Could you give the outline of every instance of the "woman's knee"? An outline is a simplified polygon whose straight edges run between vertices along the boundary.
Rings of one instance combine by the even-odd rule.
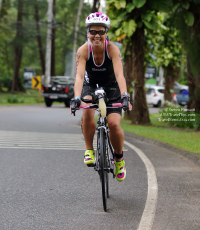
[[[94,111],[90,110],[86,110],[84,111],[83,112],[82,117],[82,121],[83,123],[87,123],[89,125],[90,124],[94,124],[95,123],[94,120]]]
[[[116,130],[120,129],[120,122],[119,122],[115,120],[110,120],[109,122],[108,120],[108,125],[110,130],[113,131],[111,130]]]
[[[108,125],[110,130],[114,130],[122,128],[120,126],[120,122],[121,116],[118,114],[112,113],[114,114],[109,114],[108,117]]]

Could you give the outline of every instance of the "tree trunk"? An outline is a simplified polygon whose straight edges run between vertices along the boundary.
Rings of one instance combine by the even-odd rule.
[[[76,56],[76,51],[77,39],[77,35],[79,27],[77,26],[79,26],[80,16],[82,9],[83,4],[83,0],[80,0],[79,4],[78,13],[77,15],[75,28],[74,35],[74,44],[72,58],[72,66],[71,73],[71,77],[75,77],[75,72]]]
[[[98,12],[100,5],[100,0],[94,0],[93,2],[93,6],[91,10],[91,13]]]
[[[42,46],[42,41],[40,33],[40,27],[39,23],[40,19],[39,20],[38,6],[36,2],[35,7],[35,12],[36,28],[37,32],[38,36],[37,34],[38,48],[39,50],[40,60],[42,71],[43,76],[45,73],[45,61],[44,54]]]
[[[1,18],[1,10],[2,4],[2,0],[0,0],[0,20]]]
[[[200,15],[199,11],[195,11],[197,10],[195,6],[199,7],[200,6],[195,4],[193,9],[194,17],[194,24],[191,29],[191,42],[192,46],[189,51],[187,60],[188,62],[188,77],[189,91],[190,101],[194,101],[188,104],[190,107],[194,106],[195,110],[196,115],[197,113],[196,119],[198,123],[197,131],[200,131],[200,70],[199,61],[196,60],[199,60],[200,51],[199,47],[200,41]]]
[[[166,101],[173,102],[174,96],[174,91],[173,93],[174,88],[174,84],[177,79],[179,78],[180,74],[180,68],[176,67],[172,67],[174,66],[171,64],[168,65],[168,66],[164,68],[165,71],[164,75],[165,73],[165,83],[164,96],[164,100]]]
[[[187,58],[187,72],[188,80],[189,94],[189,98],[188,107],[187,105],[188,109],[192,109],[195,108],[195,98],[194,94],[195,90],[195,79],[192,72],[191,71],[190,62],[189,64],[188,55]]]
[[[195,112],[199,114],[200,114],[200,75],[199,73],[196,77],[196,81],[195,82],[196,84],[194,96],[195,98]]]
[[[14,60],[14,74],[12,83],[12,87],[11,90],[14,91],[22,90],[23,88],[19,80],[19,72],[21,63],[23,46],[23,28],[22,24],[23,14],[23,0],[19,0],[18,3],[18,9],[17,26],[17,31],[15,39],[15,43],[14,54],[15,55]]]
[[[196,80],[195,82],[196,84],[194,96],[195,104],[195,114],[196,112],[198,117],[196,117],[196,118],[198,122],[197,132],[198,131],[200,131],[200,73],[196,76]]]
[[[51,47],[52,45],[51,60],[51,76],[55,76],[55,43],[56,29],[54,25],[53,24],[52,33],[52,40]],[[55,19],[56,9],[56,0],[53,0],[53,13]]]
[[[0,92],[4,92],[2,88],[2,83],[0,81]]]
[[[137,28],[131,39],[132,45],[132,72],[131,74],[133,78],[134,82],[134,94],[133,109],[131,112],[131,119],[133,124],[150,124],[149,113],[147,104],[146,99],[146,92],[144,88],[145,79],[144,74],[145,70],[144,65],[144,29],[142,26],[141,28]]]
[[[128,44],[126,48],[125,55],[125,60],[124,58],[125,65],[125,69],[124,73],[127,85],[127,89],[130,94],[130,98],[132,99],[132,95],[133,93],[131,89],[133,89],[132,83],[133,79],[132,66],[132,46]],[[131,115],[130,111],[126,111],[124,115],[124,118],[127,119],[131,120]]]

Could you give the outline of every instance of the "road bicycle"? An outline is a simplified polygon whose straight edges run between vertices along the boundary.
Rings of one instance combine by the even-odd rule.
[[[98,119],[96,128],[97,142],[97,147],[95,153],[95,164],[89,165],[87,166],[92,167],[94,167],[94,170],[97,171],[100,177],[102,192],[103,207],[105,212],[107,211],[107,198],[109,198],[109,178],[108,173],[112,173],[114,179],[115,178],[114,161],[114,151],[110,141],[109,134],[109,130],[107,122],[106,113],[106,109],[109,108],[122,107],[124,106],[120,103],[113,103],[106,106],[106,104],[108,101],[104,89],[100,87],[99,88],[97,84],[97,88],[95,91],[94,95],[92,96],[92,100],[81,98],[82,101],[86,103],[93,103],[89,105],[82,105],[78,108],[76,108],[74,112],[72,111],[73,112],[75,116],[75,111],[81,109],[96,109],[98,113]],[[76,107],[72,103],[72,108]],[[109,99],[109,104],[112,100]]]

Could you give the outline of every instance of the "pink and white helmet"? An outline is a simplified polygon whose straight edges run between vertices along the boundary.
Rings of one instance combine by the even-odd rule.
[[[106,27],[108,29],[110,29],[110,20],[108,16],[107,15],[100,12],[94,12],[96,13],[91,13],[91,14],[87,16],[86,21],[85,20],[86,26],[87,28],[94,25],[100,25]]]

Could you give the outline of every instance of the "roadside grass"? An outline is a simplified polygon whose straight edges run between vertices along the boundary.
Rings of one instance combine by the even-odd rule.
[[[15,93],[8,92],[4,93],[0,93],[0,105],[24,105],[35,104],[39,104],[44,103],[44,101],[42,97],[39,93],[38,90],[30,89],[29,89],[25,92],[13,92]]]
[[[197,132],[193,129],[175,128],[171,127],[168,123],[158,121],[159,114],[150,114],[150,118],[152,125],[146,126],[148,125],[132,125],[130,120],[128,120],[122,119],[121,124],[122,127],[124,131],[137,134],[143,136],[161,141],[182,149],[193,152],[199,154],[200,154],[200,133]]]

